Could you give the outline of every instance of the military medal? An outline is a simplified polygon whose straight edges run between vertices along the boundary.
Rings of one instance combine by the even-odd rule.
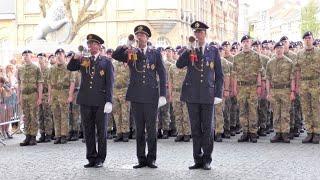
[[[147,65],[147,69],[150,69],[150,65],[148,63]]]
[[[105,73],[104,70],[101,70],[100,73],[101,76],[104,76]]]
[[[153,63],[151,66],[152,71],[153,70],[155,69],[155,65]]]
[[[86,71],[87,74],[88,72],[88,67],[90,66],[90,62],[88,58],[84,57],[86,58],[83,58],[83,60],[81,64],[81,66],[85,67]]]
[[[214,67],[214,62],[211,62],[210,64],[210,68],[213,69]]]
[[[207,60],[206,64],[207,68],[209,66],[209,62]]]

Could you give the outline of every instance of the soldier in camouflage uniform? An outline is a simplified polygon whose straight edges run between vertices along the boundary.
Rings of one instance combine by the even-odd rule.
[[[43,78],[44,81],[43,86],[43,94],[42,103],[39,108],[39,127],[41,136],[37,142],[40,143],[46,142],[50,142],[51,140],[52,131],[53,127],[52,118],[51,108],[48,102],[48,88],[49,74],[50,70],[48,66],[48,62],[44,53],[41,53],[37,55],[37,57],[39,61],[40,68]]]
[[[251,41],[250,36],[246,35],[242,37],[241,42],[243,46],[243,51],[238,54],[234,58],[233,68],[231,77],[234,84],[238,85],[233,85],[233,89],[239,87],[239,90],[232,90],[236,92],[239,91],[238,98],[239,96],[240,116],[240,122],[243,130],[243,134],[237,142],[246,142],[250,140],[254,143],[258,142],[257,141],[257,110],[257,100],[261,93],[261,81],[263,69],[263,66],[259,58],[259,54],[252,50],[251,49]]]
[[[20,105],[22,109],[24,116],[24,129],[26,136],[25,140],[21,144],[20,142],[20,146],[36,145],[37,144],[36,140],[36,136],[38,132],[38,107],[42,102],[43,80],[40,68],[33,64],[31,60],[32,52],[29,50],[25,50],[22,54],[25,64],[18,69],[18,73],[17,77],[19,86],[18,90],[19,94]]]
[[[129,102],[125,100],[129,77],[129,72],[127,68],[127,64],[125,63],[115,61],[113,62],[115,69],[115,74],[114,95],[114,99],[113,104],[114,108],[112,113],[113,113],[117,131],[117,137],[113,140],[116,142],[122,141],[124,142],[128,142],[129,140],[129,134],[130,128],[129,130],[130,122],[129,120],[130,116],[130,109]]]
[[[241,128],[239,116],[239,107],[236,95],[232,91],[233,88],[232,87],[230,93],[229,97],[231,105],[230,106],[230,117],[229,115],[230,121],[230,134],[231,136],[235,136],[235,134],[240,134]],[[233,43],[233,44],[230,51],[229,48],[225,48],[224,51],[224,58],[230,62],[233,63],[234,61],[234,55],[238,54],[237,53],[237,43]],[[232,53],[233,52],[235,53]]]
[[[75,77],[74,73],[67,70],[65,53],[63,49],[57,49],[55,53],[57,60],[57,64],[51,68],[49,78],[49,102],[50,102],[54,118],[55,133],[56,139],[53,144],[63,144],[67,143],[67,137],[69,128],[68,125],[68,114],[69,110],[68,108],[70,103],[73,102],[73,96],[75,85]]]
[[[290,59],[284,55],[284,49],[282,41],[275,44],[274,48],[277,54],[268,62],[266,71],[267,83],[268,98],[271,102],[273,106],[274,110],[274,128],[276,135],[272,137],[270,141],[271,143],[280,142],[290,143],[289,135],[290,125],[290,106],[287,105],[293,100],[295,96],[294,92],[295,86],[295,82],[294,78],[295,74],[294,69],[294,65]]]
[[[170,105],[172,101],[172,86],[173,82],[172,77],[174,73],[173,70],[174,63],[173,63],[167,59],[172,59],[173,54],[173,50],[174,51],[172,47],[166,47],[165,51],[166,57],[165,59],[164,57],[164,63],[166,68],[167,74],[167,95],[166,100],[167,98],[167,104],[159,108],[158,119],[159,120],[158,127],[158,138],[167,139],[168,140],[170,127],[169,128],[170,122]],[[161,131],[162,129],[163,133]]]
[[[172,79],[172,96],[173,112],[175,117],[177,132],[177,137],[175,138],[175,142],[180,142],[184,141],[185,142],[189,142],[190,140],[191,134],[191,130],[190,123],[188,115],[188,110],[185,102],[181,101],[180,99],[181,89],[185,75],[186,75],[187,70],[186,68],[182,69],[178,69],[176,66],[172,66],[172,72],[175,74],[171,74]],[[170,54],[173,51],[170,49],[166,52]],[[171,55],[167,55],[167,57],[169,56]]]
[[[230,78],[232,67],[232,63],[227,60],[223,57],[224,55],[224,51],[222,47],[220,50],[221,59],[221,63],[223,71],[224,76],[223,91],[223,102],[220,104],[215,105],[215,136],[214,140],[217,142],[222,142],[222,137],[226,138],[230,138],[230,110],[231,106],[230,93],[231,87],[230,82]],[[228,43],[224,42],[222,44],[223,47],[228,45]]]
[[[319,116],[320,90],[319,84],[320,76],[320,49],[313,47],[313,36],[311,32],[306,32],[303,36],[304,41],[305,45],[305,49],[303,49],[298,53],[296,67],[298,71],[298,76],[297,74],[299,84],[298,88],[300,88],[301,97],[302,103],[302,108],[304,113],[305,127],[307,131],[307,137],[301,141],[304,143],[310,143],[319,144],[320,136],[320,120]]]
[[[290,118],[290,132],[289,136],[291,140],[292,139],[295,137],[299,137],[300,133],[300,129],[302,128],[302,119],[301,102],[300,93],[299,95],[296,91],[295,98],[291,103]],[[280,40],[284,45],[284,55],[290,59],[295,65],[295,62],[296,64],[297,54],[288,49],[290,44],[287,36],[283,36]]]

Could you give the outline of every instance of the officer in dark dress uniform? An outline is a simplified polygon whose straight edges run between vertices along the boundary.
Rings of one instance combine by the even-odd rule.
[[[76,55],[69,61],[67,68],[71,71],[76,71],[80,70],[81,74],[81,84],[77,98],[77,102],[80,106],[81,119],[83,119],[87,152],[86,156],[89,162],[89,163],[84,166],[86,168],[91,167],[95,167],[97,168],[102,167],[106,157],[106,122],[104,117],[105,113],[110,113],[112,110],[112,100],[114,76],[114,70],[111,61],[107,59],[107,57],[100,55],[101,44],[105,42],[98,36],[90,33],[87,37],[87,42],[91,55],[89,58]],[[95,127],[97,127],[98,151],[96,149],[96,135]]]
[[[138,47],[133,47],[125,45],[123,46],[119,46],[113,53],[112,58],[123,63],[127,63],[130,71],[130,80],[127,91],[126,100],[131,102],[131,105],[134,121],[135,119],[136,129],[137,155],[139,164],[132,168],[141,168],[147,166],[151,168],[158,168],[155,164],[157,148],[157,135],[156,126],[157,112],[158,108],[166,104],[166,72],[161,54],[154,49],[147,46],[147,42],[151,35],[150,29],[146,26],[142,25],[135,26],[134,32],[138,41]],[[147,140],[148,150],[147,157],[145,152],[146,142],[146,132],[147,134]],[[158,74],[160,84],[157,80],[157,75]],[[159,96],[159,91],[160,93],[160,99]]]
[[[191,132],[193,140],[193,155],[195,163],[194,165],[189,167],[189,169],[201,169],[210,170],[211,168],[210,164],[212,160],[213,143],[214,137],[213,128],[214,120],[213,122],[214,105],[221,102],[223,79],[223,74],[221,64],[220,56],[217,48],[208,45],[205,41],[207,25],[201,22],[197,21],[191,24],[191,28],[194,30],[195,36],[198,40],[198,46],[192,50],[188,49],[184,51],[175,64],[179,68],[187,67],[187,73],[182,86],[181,101],[185,101],[187,104],[191,126]]]

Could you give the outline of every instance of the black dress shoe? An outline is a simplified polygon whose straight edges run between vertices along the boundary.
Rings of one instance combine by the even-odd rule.
[[[133,166],[134,169],[142,168],[147,166],[146,163],[140,163],[137,165]]]
[[[205,163],[203,166],[203,169],[206,170],[211,170],[211,167],[209,163]]]
[[[84,168],[91,168],[95,166],[95,163],[93,162],[89,162],[88,164],[84,165]]]
[[[155,166],[155,161],[150,161],[152,162],[148,162],[147,165],[149,168],[157,168],[156,164]]]
[[[100,168],[103,167],[103,163],[102,162],[99,162],[95,163],[94,167],[96,168]]]
[[[190,170],[195,169],[199,169],[203,168],[203,164],[198,163],[194,164],[194,165],[189,167]]]

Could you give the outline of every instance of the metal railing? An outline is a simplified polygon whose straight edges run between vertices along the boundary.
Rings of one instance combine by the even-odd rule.
[[[10,96],[6,97],[1,97],[0,100],[0,144],[6,145],[4,141],[7,138],[20,131],[19,125],[18,124],[18,128],[13,132],[9,134],[8,130],[9,128],[8,127],[14,123],[16,123],[20,122],[22,112],[21,114],[21,112],[20,107],[18,103],[18,99],[16,93],[12,93]]]

